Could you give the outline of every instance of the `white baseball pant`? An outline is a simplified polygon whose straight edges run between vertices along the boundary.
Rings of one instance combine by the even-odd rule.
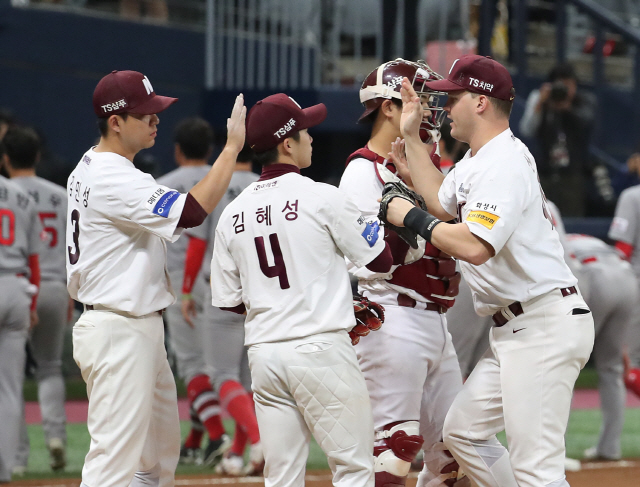
[[[265,487],[302,487],[311,434],[325,453],[333,475],[333,485],[337,487],[374,487],[373,428],[371,408],[365,383],[347,333],[342,331],[319,334],[283,342],[263,343],[251,346],[248,351],[257,417],[265,458]]]
[[[164,332],[162,318],[158,312],[137,318],[109,311],[95,311],[84,312],[73,328],[74,358],[87,385],[89,404],[87,427],[91,436],[91,443],[82,472],[82,487],[173,486],[175,469],[178,462],[180,446],[180,435],[176,387],[164,347]]]
[[[575,310],[589,310],[579,294],[562,297],[559,289],[523,304],[524,313],[491,330],[490,348],[477,365],[452,405],[444,425],[445,443],[473,482],[481,487],[567,487],[564,468],[565,449],[564,438],[569,415],[573,387],[580,370],[588,360],[594,341],[594,323],[591,313],[575,314]],[[498,442],[495,435],[504,429],[506,433],[509,452]]]

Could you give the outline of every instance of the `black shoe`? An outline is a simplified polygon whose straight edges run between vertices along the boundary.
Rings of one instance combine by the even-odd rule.
[[[201,448],[188,448],[185,446],[181,446],[180,452],[179,463],[185,465],[198,465],[201,461]]]
[[[205,450],[203,458],[203,465],[210,467],[215,467],[220,461],[226,451],[230,448],[232,443],[231,439],[228,435],[224,434],[218,439],[211,439]]]

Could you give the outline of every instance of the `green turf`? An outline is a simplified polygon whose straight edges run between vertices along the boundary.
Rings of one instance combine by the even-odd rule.
[[[47,452],[45,448],[41,425],[28,425],[28,431],[32,449],[29,462],[27,478],[79,477],[82,465],[89,443],[89,436],[85,424],[68,424],[68,431],[67,457],[68,463],[65,473],[53,474],[49,468],[49,461]],[[568,456],[575,458],[581,458],[584,450],[596,443],[601,420],[600,410],[574,410],[571,415],[566,439]],[[640,408],[626,410],[622,445],[623,457],[632,458],[640,457]],[[322,469],[327,468],[326,458],[316,443],[312,441],[310,451],[308,467],[312,469]],[[212,471],[202,467],[188,466],[179,466],[177,474],[203,473]],[[182,435],[186,436],[189,426],[189,422],[183,421],[181,425]],[[228,431],[233,431],[233,421],[226,421],[225,426]],[[500,435],[503,442],[505,435]]]

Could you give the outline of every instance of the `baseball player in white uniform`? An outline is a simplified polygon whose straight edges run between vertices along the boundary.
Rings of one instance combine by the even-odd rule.
[[[637,304],[640,300],[640,293],[631,265],[623,259],[615,249],[597,238],[588,235],[568,234],[566,241],[567,249],[582,265],[580,284],[587,280],[590,287],[589,296],[586,300],[593,313],[596,333],[593,354],[598,375],[598,385],[603,419],[597,445],[585,450],[585,459],[617,460],[621,458],[621,437],[623,428],[626,394],[623,378],[623,351],[629,328],[635,324]]]
[[[363,295],[385,307],[385,327],[356,346],[359,362],[366,380],[372,404],[376,442],[374,452],[376,459],[375,473],[377,487],[404,485],[413,459],[423,447],[424,453],[424,467],[418,482],[418,486],[454,484],[458,473],[458,466],[442,444],[442,428],[447,411],[462,386],[460,369],[451,338],[448,332],[445,313],[454,303],[460,279],[455,262],[451,257],[424,241],[418,249],[412,249],[393,232],[385,232],[384,237],[394,251],[394,266],[389,273],[375,273],[361,266],[350,265],[350,270],[358,279],[358,288]],[[436,103],[440,94],[424,88],[427,80],[441,78],[424,63],[396,59],[373,70],[364,81],[359,95],[365,109],[360,119],[372,122],[371,136],[366,146],[350,156],[339,187],[352,198],[369,223],[378,225],[379,201],[385,182],[398,180],[394,163],[389,156],[393,142],[400,136],[400,120],[401,110],[400,87],[403,76],[409,78],[420,93],[427,118],[421,127],[421,136],[430,142],[429,149],[439,138],[439,128],[444,112]]]
[[[74,326],[73,335],[74,358],[87,385],[89,405],[87,426],[92,439],[83,469],[82,486],[134,486],[143,485],[172,486],[180,448],[180,435],[175,384],[164,346],[163,310],[175,301],[166,265],[166,241],[175,241],[183,229],[199,225],[222,197],[232,174],[236,157],[244,142],[244,109],[242,95],[238,95],[229,121],[227,145],[207,175],[186,194],[159,184],[149,175],[135,169],[132,160],[137,152],[154,144],[159,120],[157,115],[177,99],[156,95],[148,78],[136,71],[114,71],[101,79],[94,92],[93,103],[101,135],[99,143],[84,154],[68,180],[67,270],[69,295],[84,305],[85,311]]]
[[[253,151],[247,145],[239,155],[235,171],[225,195],[215,209],[202,225],[185,232],[190,239],[186,254],[182,292],[182,308],[187,322],[199,318],[197,325],[201,331],[204,360],[209,368],[214,388],[219,394],[224,410],[236,421],[233,443],[221,462],[216,468],[216,472],[235,476],[256,474],[262,471],[264,464],[264,459],[252,395],[246,391],[251,391],[251,379],[248,365],[247,350],[244,344],[244,316],[221,310],[208,304],[211,300],[211,292],[207,285],[204,309],[198,309],[193,290],[198,285],[210,282],[210,268],[207,264],[207,275],[201,278],[200,271],[202,262],[211,262],[216,230],[220,216],[227,205],[237,197],[245,188],[258,179],[258,175],[251,171]],[[244,452],[247,442],[251,445],[248,465],[244,465]]]
[[[564,436],[569,415],[573,386],[593,347],[594,325],[592,314],[576,288],[577,281],[564,261],[561,243],[552,223],[538,179],[535,161],[526,147],[509,130],[509,117],[515,92],[509,72],[495,60],[477,55],[466,55],[455,61],[446,79],[427,83],[429,88],[450,93],[445,108],[451,121],[452,137],[470,144],[468,153],[445,178],[431,163],[418,134],[422,113],[418,98],[407,79],[403,81],[403,108],[402,125],[411,177],[433,216],[401,198],[390,200],[387,217],[392,224],[408,226],[439,248],[461,260],[461,268],[472,290],[477,313],[482,316],[492,315],[495,325],[491,331],[490,348],[477,365],[451,407],[444,424],[444,441],[472,482],[482,486],[555,487],[566,486],[564,463]],[[509,452],[497,441],[495,434],[505,429]],[[444,224],[457,216],[459,224]]]
[[[279,93],[259,101],[250,111],[247,118],[247,141],[256,153],[256,161],[264,166],[260,180],[250,185],[224,211],[217,226],[211,270],[212,305],[247,313],[245,324],[245,343],[248,347],[253,391],[266,465],[264,470],[266,486],[303,486],[310,435],[314,437],[327,456],[335,486],[373,486],[373,429],[371,409],[366,386],[347,332],[354,326],[351,287],[344,256],[359,266],[367,266],[378,271],[388,271],[392,264],[391,250],[379,235],[378,225],[368,223],[351,201],[337,188],[302,177],[299,170],[311,165],[312,139],[307,129],[322,122],[327,115],[323,103],[304,109],[285,94]]]
[[[65,448],[66,443],[65,386],[61,368],[65,328],[72,304],[66,288],[66,274],[64,240],[67,204],[65,189],[35,175],[35,166],[40,156],[40,139],[32,128],[15,126],[8,131],[4,139],[6,150],[4,163],[12,180],[31,196],[44,230],[45,241],[40,256],[41,277],[37,310],[40,323],[31,330],[29,342],[36,367],[35,377],[38,385],[38,396],[46,445],[49,450],[52,470],[60,470],[66,465]],[[21,428],[21,441],[16,465],[17,469],[26,469],[29,455],[29,442],[24,419]]]
[[[640,279],[640,253],[638,249],[640,245],[640,186],[634,186],[624,190],[619,197],[611,226],[608,233],[608,237],[616,242],[615,246],[631,264],[637,279]],[[625,383],[630,390],[640,397],[640,319],[637,318],[640,312],[640,302],[635,314],[636,319],[629,329],[627,340],[629,367],[625,374]]]
[[[0,175],[0,419],[2,423],[0,430],[0,482],[9,482],[15,465],[22,417],[22,393],[26,355],[25,348],[30,324],[37,324],[35,291],[40,282],[39,254],[42,249],[41,233],[42,229],[34,202],[20,186]],[[0,155],[5,151],[0,147]]]
[[[181,462],[188,464],[200,461],[200,449],[201,441],[205,428],[209,436],[209,442],[201,459],[205,465],[212,466],[216,464],[230,445],[230,440],[225,433],[220,414],[218,395],[212,388],[203,354],[202,339],[202,327],[187,322],[182,315],[180,300],[167,307],[165,318],[168,324],[169,342],[170,346],[175,355],[178,374],[187,386],[187,392],[192,418],[192,427],[185,441],[180,453]],[[213,148],[213,130],[208,122],[198,117],[183,119],[174,129],[175,158],[178,168],[158,179],[158,183],[185,193],[206,176],[212,167],[206,163],[211,156]],[[183,280],[183,272],[187,247],[189,238],[181,238],[167,247],[167,266],[174,293],[178,296]],[[192,295],[202,310],[207,285],[202,279],[196,280]]]

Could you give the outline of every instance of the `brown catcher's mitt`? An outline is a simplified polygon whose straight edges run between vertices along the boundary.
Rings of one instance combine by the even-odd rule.
[[[384,321],[384,307],[360,295],[353,295],[353,302],[356,324],[349,333],[353,345],[357,344],[362,336],[366,336],[372,331],[379,330]]]

